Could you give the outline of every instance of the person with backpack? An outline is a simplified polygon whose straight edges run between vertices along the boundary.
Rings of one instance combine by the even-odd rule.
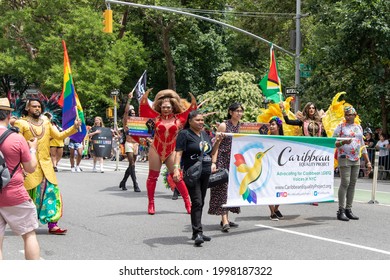
[[[40,259],[40,249],[35,230],[39,226],[38,222],[36,209],[23,184],[24,180],[23,172],[31,173],[35,171],[37,164],[36,154],[37,144],[37,139],[33,137],[33,141],[26,141],[22,136],[8,129],[12,110],[8,98],[0,98],[0,159],[1,163],[0,170],[1,175],[0,178],[0,260],[3,259],[3,251],[2,247],[7,223],[15,234],[19,235],[23,238],[25,259],[30,260],[35,260]]]

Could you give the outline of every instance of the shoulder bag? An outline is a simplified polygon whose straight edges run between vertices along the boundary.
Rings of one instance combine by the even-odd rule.
[[[203,146],[201,151],[201,155],[198,158],[197,162],[185,171],[185,177],[189,182],[191,184],[195,183],[201,176],[202,172],[202,165],[204,150],[204,146]],[[201,140],[203,143],[203,135],[201,131]]]
[[[229,174],[228,170],[225,168],[217,170],[215,173],[212,173],[209,178],[208,188],[212,188],[216,186],[221,185],[228,182]]]

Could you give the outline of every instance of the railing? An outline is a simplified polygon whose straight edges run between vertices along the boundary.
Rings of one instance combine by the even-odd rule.
[[[369,176],[367,177],[372,178],[374,177],[374,173],[377,172],[377,180],[390,180],[390,157],[389,155],[385,156],[379,156],[379,151],[375,150],[375,148],[368,148],[367,150],[369,158],[372,163],[373,169],[371,174],[367,174],[367,170],[363,159],[361,159],[361,170],[363,171],[364,175],[365,176]]]

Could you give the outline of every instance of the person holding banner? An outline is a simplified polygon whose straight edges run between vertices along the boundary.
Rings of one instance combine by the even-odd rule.
[[[367,172],[370,173],[372,169],[372,165],[369,159],[366,147],[365,147],[363,135],[363,130],[361,126],[355,123],[355,119],[357,115],[356,110],[350,105],[344,106],[344,114],[345,122],[338,125],[334,131],[333,137],[349,138],[347,139],[336,141],[337,152],[338,156],[338,164],[340,172],[340,184],[338,192],[338,199],[339,209],[337,213],[337,219],[342,221],[357,220],[360,218],[353,214],[351,209],[354,197],[355,187],[359,175],[360,165],[360,157],[362,152],[367,168]]]
[[[155,214],[154,194],[161,167],[164,162],[167,167],[169,173],[173,176],[174,168],[174,160],[177,134],[183,126],[186,120],[188,115],[191,111],[196,110],[196,99],[191,94],[192,100],[191,105],[187,108],[182,108],[180,97],[174,90],[167,89],[158,92],[154,100],[153,108],[150,108],[148,98],[149,90],[143,95],[140,101],[140,113],[141,117],[149,117],[153,122],[149,125],[154,128],[154,135],[149,152],[149,174],[146,184],[148,196],[148,214],[153,215]],[[191,203],[186,185],[182,179],[174,183],[181,194],[188,214],[191,214]]]
[[[204,202],[208,186],[209,178],[211,174],[211,156],[216,152],[224,135],[220,134],[216,135],[216,140],[213,146],[209,135],[203,130],[204,124],[203,115],[198,112],[200,111],[192,111],[188,116],[188,118],[183,130],[179,132],[176,143],[176,153],[174,163],[174,172],[173,179],[176,183],[183,179],[180,170],[182,160],[183,162],[183,173],[194,164],[198,161],[198,157],[203,153],[202,168],[202,172],[200,178],[194,183],[190,181],[184,175],[184,182],[186,183],[192,203],[191,212],[191,221],[193,233],[192,238],[197,246],[201,244],[205,241],[210,241],[211,238],[203,234],[202,224],[201,221]],[[214,164],[214,172],[216,172]]]
[[[62,215],[62,199],[53,167],[50,155],[50,138],[63,139],[76,133],[81,125],[81,121],[75,118],[74,125],[63,131],[59,132],[51,123],[48,118],[42,115],[44,109],[43,102],[37,98],[29,98],[26,103],[25,109],[24,113],[25,117],[16,121],[14,125],[19,128],[19,132],[28,141],[34,138],[38,138],[38,146],[37,153],[38,165],[35,171],[25,177],[24,185],[28,192],[31,198],[35,202],[38,212],[38,219],[43,224],[48,224],[49,232],[51,234],[61,235],[66,234],[67,230],[59,227],[58,222]]]
[[[230,212],[238,214],[240,213],[240,207],[232,207],[226,208],[222,206],[227,203],[228,189],[228,183],[221,184],[223,185],[213,187],[210,192],[210,197],[208,214],[215,215],[221,215],[221,223],[220,223],[223,232],[228,232],[231,227],[239,227],[236,223],[229,221],[228,214]],[[244,109],[241,103],[235,102],[228,107],[228,119],[220,124],[217,129],[217,133],[238,133],[241,124],[240,121],[243,115]],[[232,138],[230,137],[225,137],[222,141],[217,152],[213,155],[212,162],[212,168],[221,169],[225,168],[229,171],[230,163],[230,157]]]
[[[283,129],[283,125],[282,120],[281,120],[277,117],[275,116],[271,118],[269,122],[270,126],[269,127],[269,134],[272,135],[284,135]],[[278,220],[285,218],[279,210],[279,205],[269,205],[270,213],[270,219],[274,221],[280,221]]]
[[[128,162],[128,167],[125,172],[124,176],[119,186],[122,190],[127,190],[126,185],[127,180],[130,175],[133,182],[133,186],[134,192],[139,192],[141,191],[138,185],[135,170],[135,164],[138,152],[139,145],[135,139],[130,135],[130,131],[127,125],[128,116],[135,116],[135,112],[134,108],[130,108],[130,102],[133,97],[132,91],[128,96],[128,100],[125,109],[123,117],[123,122],[124,132],[126,136],[125,148],[125,152],[127,156]],[[129,112],[130,109],[130,114]]]
[[[94,120],[94,124],[92,127],[89,131],[88,135],[90,139],[95,135],[101,133],[101,130],[98,128],[105,127],[102,118],[98,116],[96,116]],[[97,171],[96,165],[99,160],[100,168],[100,172],[103,173],[104,173],[103,161],[103,157],[97,157],[92,144],[91,145],[91,154],[93,157],[93,167],[92,171],[94,172],[98,172]],[[90,141],[91,143],[93,142],[91,141]]]

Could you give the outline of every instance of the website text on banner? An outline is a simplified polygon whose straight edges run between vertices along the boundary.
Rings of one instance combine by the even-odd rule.
[[[233,134],[229,178],[227,207],[240,206],[321,202],[329,202],[334,201],[334,176],[333,172],[334,164],[334,151],[336,138],[323,138],[288,136],[254,135]]]

